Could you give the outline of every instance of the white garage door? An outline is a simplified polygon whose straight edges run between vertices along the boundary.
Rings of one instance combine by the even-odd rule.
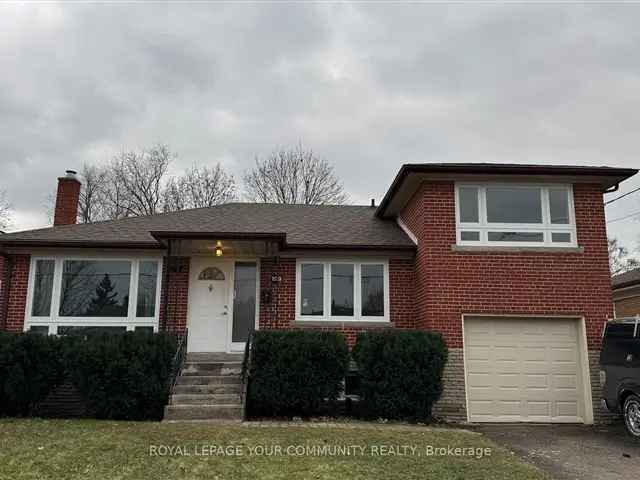
[[[572,422],[583,423],[585,415],[584,391],[579,350],[578,321],[565,319],[495,318],[476,317],[464,319],[464,335],[465,362],[469,417],[470,422]]]

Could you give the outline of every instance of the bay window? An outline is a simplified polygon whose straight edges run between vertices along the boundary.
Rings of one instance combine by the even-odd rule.
[[[349,261],[341,260],[329,261],[325,260],[317,261],[298,260],[296,276],[296,316],[298,320],[356,321],[361,320],[385,322],[389,320],[388,281],[388,261]]]
[[[573,247],[577,246],[572,190],[570,185],[504,184],[477,184],[457,183],[456,188],[456,227],[457,241],[458,245],[557,246]]]
[[[74,258],[57,256],[48,258],[33,257],[31,265],[29,284],[27,316],[25,329],[43,333],[66,335],[83,334],[97,331],[116,332],[130,330],[157,330],[159,314],[161,258],[96,258],[86,257]]]

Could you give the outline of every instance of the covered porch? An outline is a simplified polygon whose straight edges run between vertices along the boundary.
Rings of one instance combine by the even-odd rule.
[[[278,256],[285,235],[261,234],[248,235],[217,233],[162,233],[153,234],[167,249],[168,267],[165,272],[166,298],[164,302],[164,329],[176,323],[176,316],[187,317],[183,320],[188,354],[220,353],[243,353],[250,334],[258,328],[260,315],[260,258]],[[170,281],[172,275],[181,275],[180,282]]]

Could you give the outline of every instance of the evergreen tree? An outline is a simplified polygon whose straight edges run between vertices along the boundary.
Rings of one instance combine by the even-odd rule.
[[[111,310],[115,307],[117,307],[117,302],[116,297],[118,296],[118,292],[114,292],[115,287],[111,281],[109,274],[105,273],[104,277],[96,287],[94,297],[90,300],[87,311],[88,315],[103,315]]]

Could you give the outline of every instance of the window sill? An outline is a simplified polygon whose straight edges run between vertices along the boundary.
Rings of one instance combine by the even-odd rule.
[[[569,247],[547,246],[542,247],[526,246],[503,246],[477,245],[454,245],[451,246],[451,250],[455,252],[528,252],[551,253],[584,253],[584,247]]]
[[[346,327],[351,328],[355,327],[378,328],[393,328],[393,324],[389,321],[385,320],[378,321],[360,320],[315,320],[303,320],[299,319],[294,321],[291,325],[297,327]]]

